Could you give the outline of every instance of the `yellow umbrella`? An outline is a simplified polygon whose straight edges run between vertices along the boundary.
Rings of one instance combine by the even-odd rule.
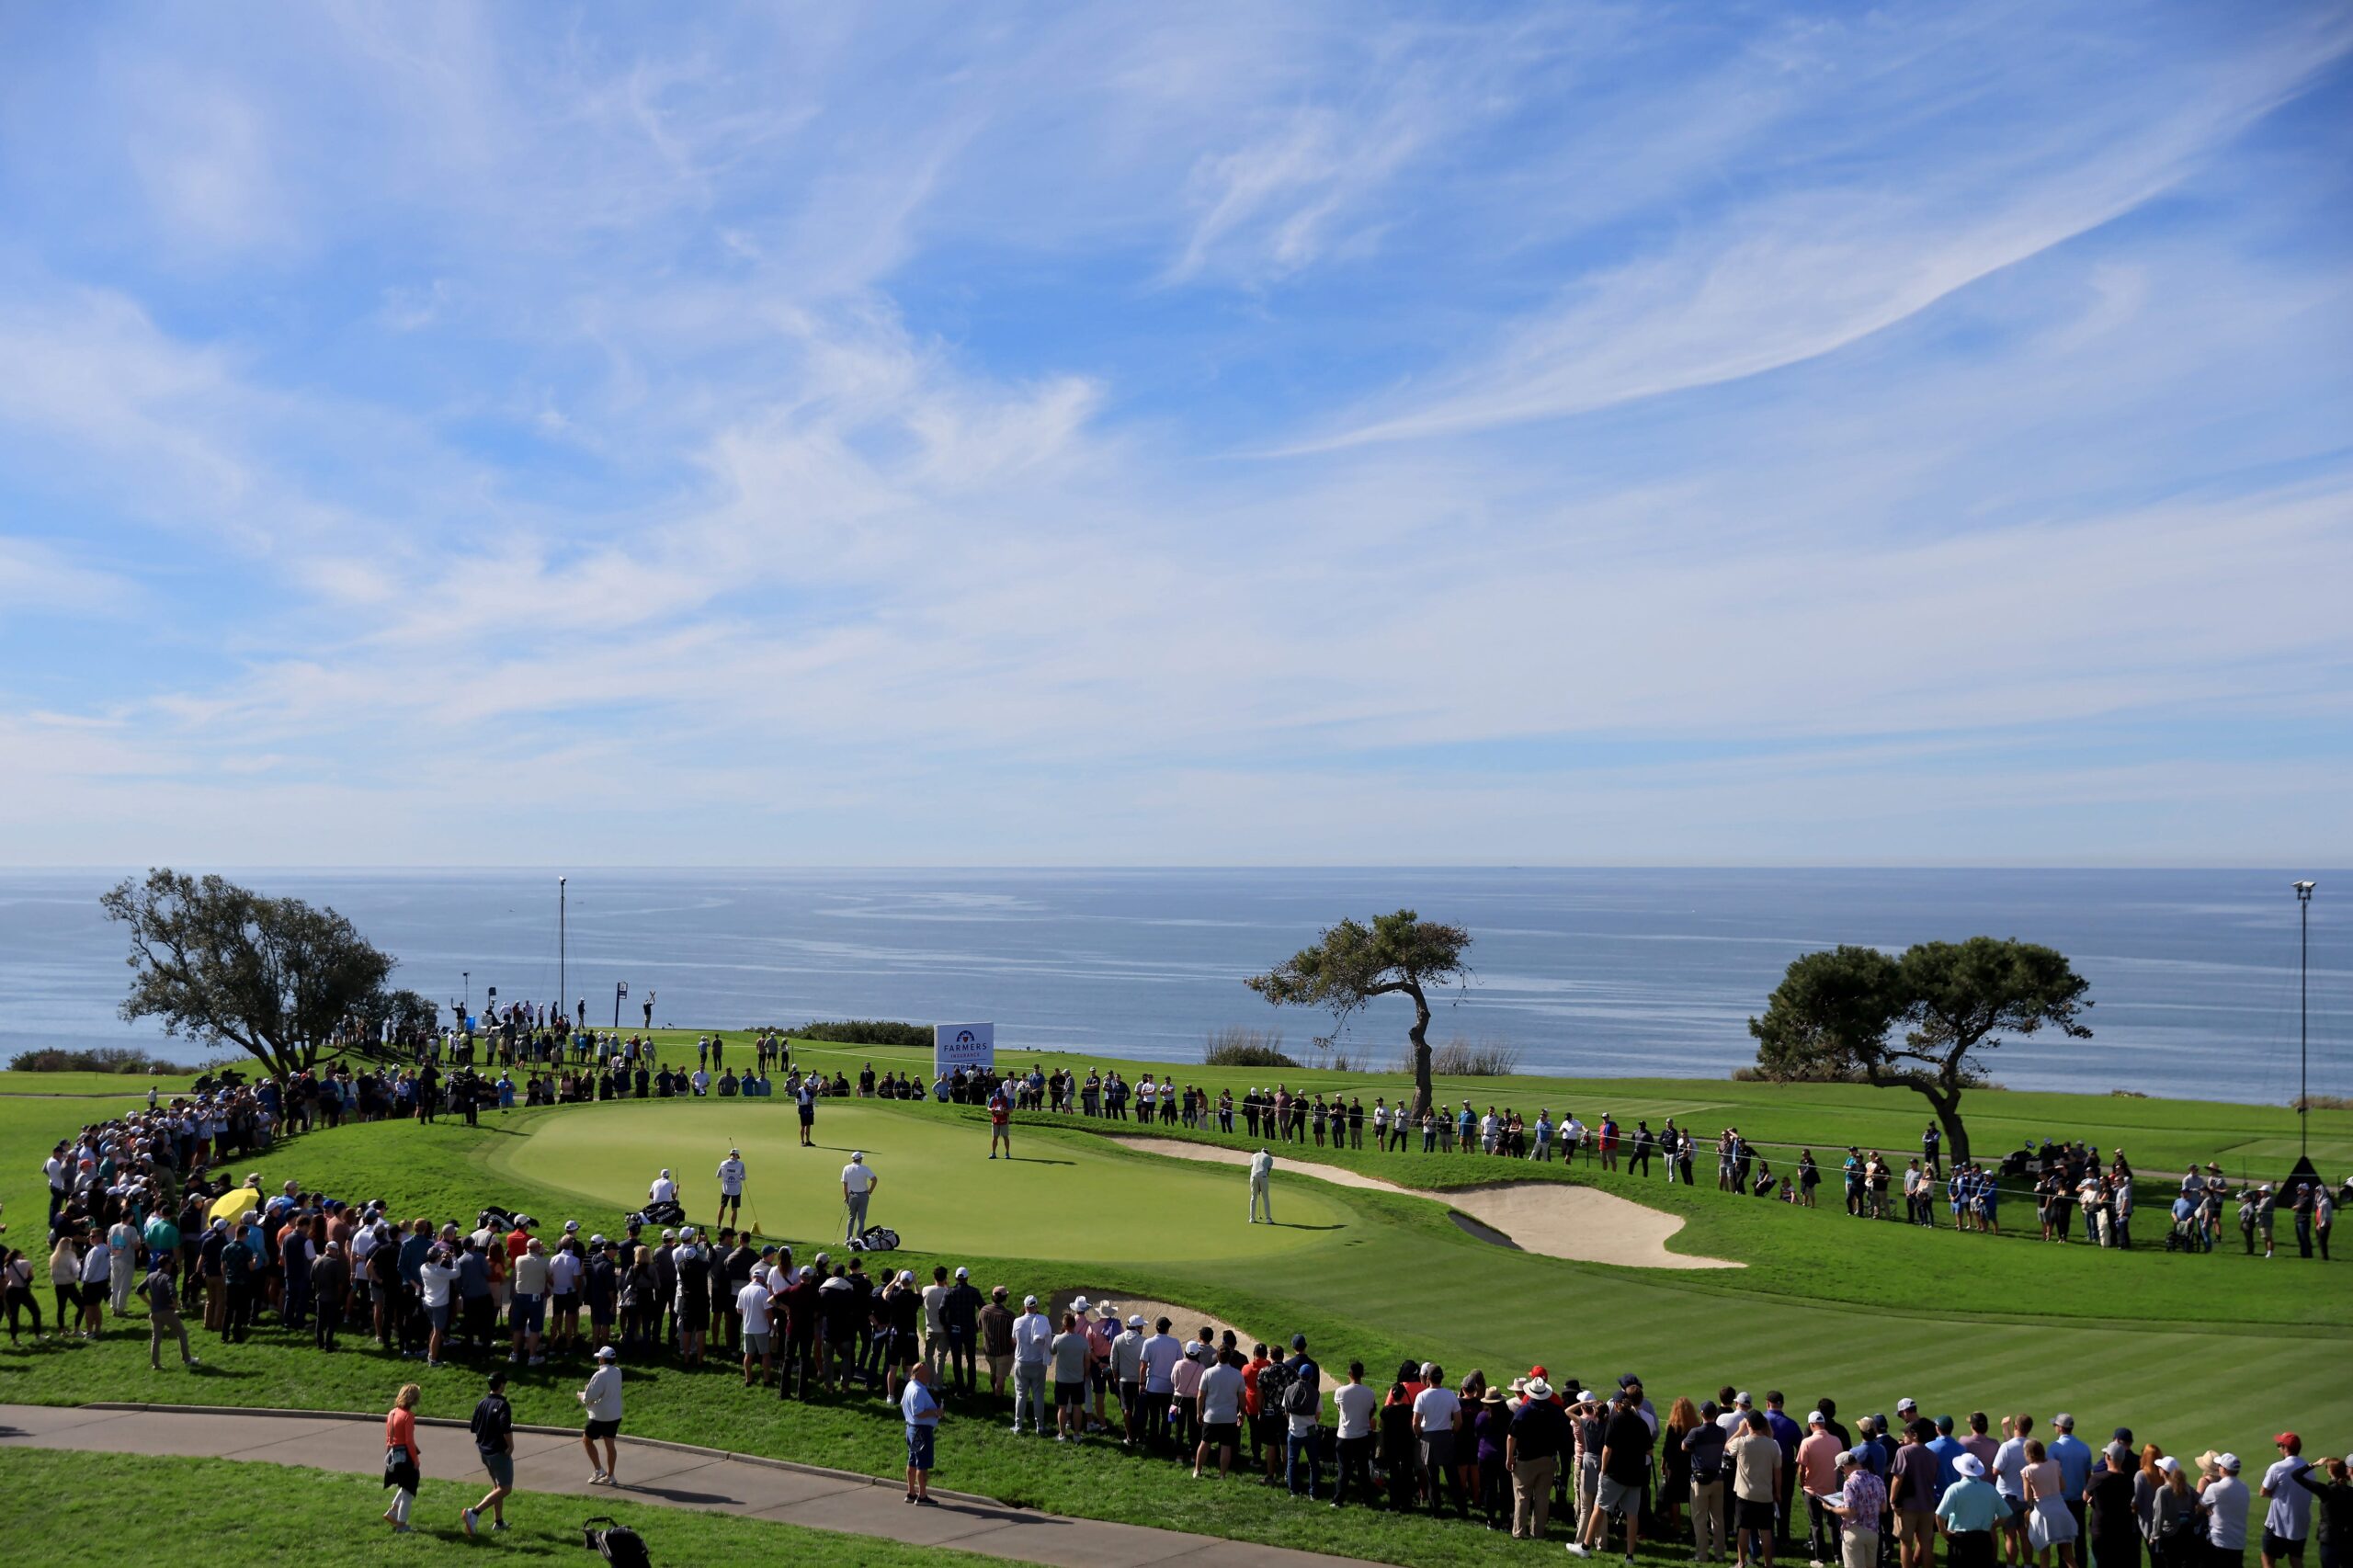
[[[223,1194],[210,1204],[208,1210],[208,1219],[224,1219],[234,1224],[247,1210],[259,1210],[263,1204],[263,1196],[256,1188],[238,1187]]]

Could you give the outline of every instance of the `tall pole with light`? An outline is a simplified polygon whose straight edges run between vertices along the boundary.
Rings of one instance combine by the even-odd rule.
[[[563,999],[568,994],[566,905],[567,902],[566,887],[569,878],[559,876],[559,983],[557,1002],[559,1012],[568,1011],[568,1005]]]
[[[2316,882],[2307,880],[2293,884],[2300,908],[2300,1070],[2298,1104],[2300,1134],[2300,1155],[2308,1158],[2308,1142],[2310,1098],[2308,1089],[2308,1053],[2309,1033],[2308,1005],[2309,940],[2309,910]]]

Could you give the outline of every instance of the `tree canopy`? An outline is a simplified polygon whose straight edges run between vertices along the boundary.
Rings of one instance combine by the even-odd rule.
[[[1804,955],[1791,963],[1761,1017],[1751,1017],[1748,1028],[1758,1042],[1757,1066],[1768,1077],[1788,1080],[1858,1080],[1881,1086],[1905,1086],[1924,1095],[1940,1121],[1956,1163],[1970,1158],[1967,1131],[1958,1109],[1964,1088],[1987,1081],[1981,1052],[1999,1048],[2002,1035],[2030,1036],[2050,1026],[2072,1040],[2090,1040],[2093,1031],[2083,1022],[2088,984],[2060,953],[2041,945],[1980,936],[1960,943],[1922,942],[1894,959],[1875,949],[1847,946]]]
[[[1461,926],[1421,920],[1415,910],[1404,909],[1375,917],[1370,926],[1348,918],[1323,931],[1314,946],[1302,949],[1266,973],[1249,978],[1245,983],[1274,1005],[1324,1007],[1333,1013],[1336,1036],[1358,1012],[1378,997],[1398,994],[1412,1000],[1415,1018],[1409,1031],[1415,1068],[1417,1113],[1432,1104],[1428,991],[1461,983],[1471,974],[1464,957],[1472,938]],[[1332,1034],[1316,1042],[1328,1047]]]
[[[127,879],[100,897],[108,916],[129,926],[132,982],[119,1012],[128,1021],[157,1017],[167,1034],[238,1046],[281,1077],[312,1066],[350,1021],[392,1006],[383,989],[396,960],[364,939],[347,917],[297,899],[266,897],[211,874],[199,878],[156,868],[142,881]]]

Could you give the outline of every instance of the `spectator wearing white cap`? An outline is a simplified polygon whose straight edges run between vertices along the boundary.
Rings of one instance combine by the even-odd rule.
[[[1052,1324],[1039,1309],[1039,1298],[1030,1294],[1024,1299],[1023,1312],[1013,1323],[1015,1402],[1011,1431],[1017,1434],[1022,1430],[1023,1411],[1028,1408],[1033,1427],[1039,1436],[1046,1436],[1047,1411],[1046,1395],[1047,1367],[1053,1335]]]
[[[616,1484],[617,1437],[622,1419],[622,1376],[614,1346],[603,1346],[596,1350],[597,1369],[576,1397],[587,1414],[582,1444],[592,1462],[591,1484]],[[598,1464],[596,1444],[601,1439],[604,1444],[604,1461]]]
[[[856,1241],[867,1226],[869,1207],[872,1193],[879,1185],[879,1178],[866,1164],[863,1151],[854,1151],[849,1164],[843,1168],[840,1178],[847,1216],[846,1241]]]
[[[1817,1407],[1807,1415],[1807,1437],[1800,1442],[1795,1462],[1800,1487],[1805,1500],[1808,1524],[1809,1568],[1821,1568],[1840,1556],[1841,1520],[1820,1499],[1837,1489],[1838,1458],[1845,1449],[1828,1428],[1828,1416]]]
[[[2249,1490],[2240,1479],[2241,1460],[2234,1452],[2210,1452],[2200,1457],[2200,1478],[2196,1490],[2205,1509],[2211,1568],[2237,1568],[2244,1563],[2248,1528]]]
[[[717,1166],[716,1175],[721,1188],[715,1227],[739,1221],[746,1170],[738,1148],[730,1148],[727,1155]]]
[[[1139,1314],[1132,1314],[1127,1320],[1126,1332],[1115,1338],[1111,1346],[1110,1375],[1117,1387],[1123,1412],[1125,1433],[1122,1445],[1132,1448],[1142,1437],[1142,1347],[1145,1341],[1145,1320]]]

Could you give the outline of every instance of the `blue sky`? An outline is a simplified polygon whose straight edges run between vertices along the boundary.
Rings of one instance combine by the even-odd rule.
[[[0,855],[9,863],[2346,863],[2353,824],[2353,13],[2341,6],[1386,6],[745,7],[256,6],[0,10]]]

